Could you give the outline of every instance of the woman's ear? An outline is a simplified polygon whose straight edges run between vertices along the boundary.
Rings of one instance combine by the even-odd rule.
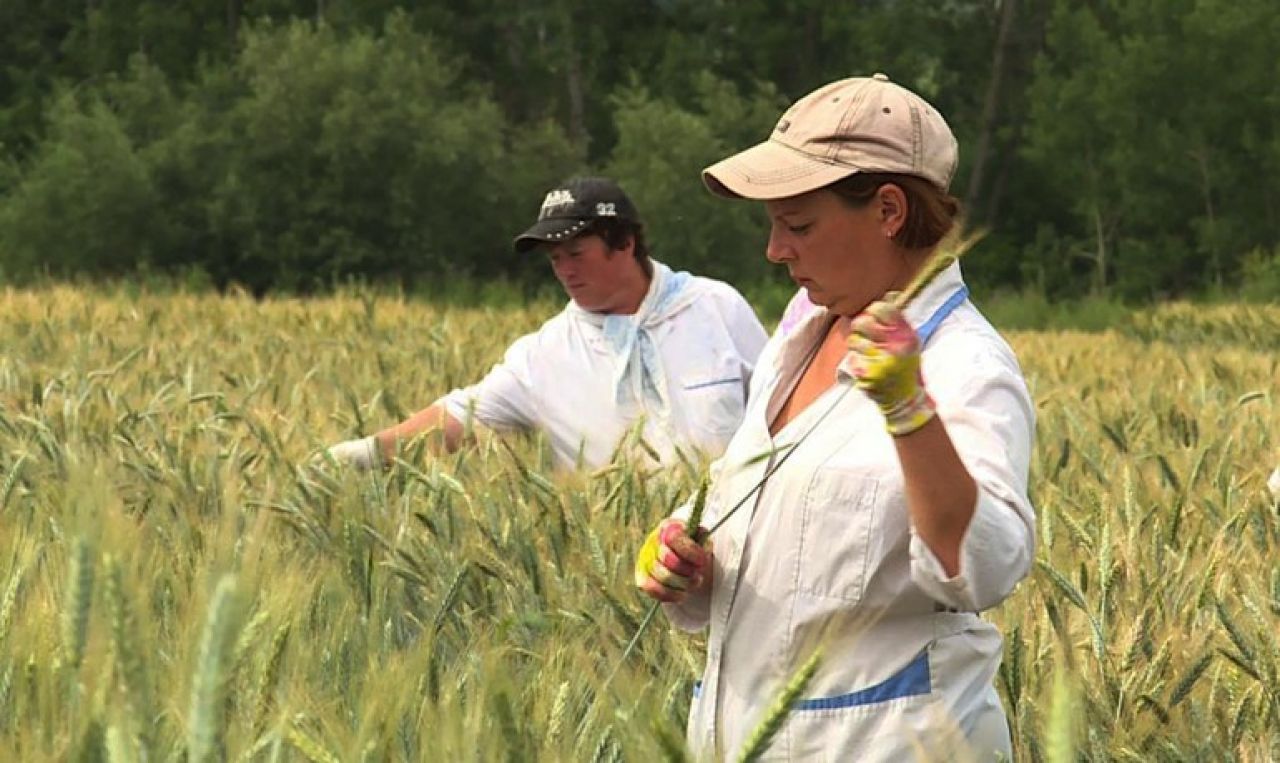
[[[891,183],[886,183],[877,190],[877,202],[879,209],[879,217],[883,232],[888,239],[896,236],[905,223],[908,208],[905,193],[898,185]]]

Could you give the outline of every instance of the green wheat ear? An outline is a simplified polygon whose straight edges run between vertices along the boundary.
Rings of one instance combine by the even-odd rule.
[[[816,650],[813,654],[793,676],[776,696],[763,719],[751,734],[738,760],[742,763],[748,763],[756,760],[767,751],[777,733],[791,713],[792,707],[812,679],[821,661],[821,650]]]
[[[696,539],[696,535],[701,522],[704,511],[709,484],[708,478],[704,475],[700,483],[686,527],[686,534],[690,537]]]
[[[894,299],[894,304],[899,310],[903,309],[915,299],[922,290],[926,287],[944,270],[957,261],[987,235],[987,228],[978,229],[970,233],[964,233],[961,225],[957,227],[939,243],[934,252],[907,286]]]

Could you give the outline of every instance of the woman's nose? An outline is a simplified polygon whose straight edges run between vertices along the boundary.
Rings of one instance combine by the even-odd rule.
[[[781,263],[793,259],[795,255],[794,249],[785,241],[785,237],[780,235],[775,227],[771,227],[766,249],[766,258],[773,263]]]

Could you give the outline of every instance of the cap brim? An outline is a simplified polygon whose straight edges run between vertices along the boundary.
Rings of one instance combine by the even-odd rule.
[[[767,200],[786,198],[813,191],[856,173],[859,169],[822,160],[771,140],[766,141],[723,160],[703,170],[702,181],[711,192],[722,197]]]
[[[526,231],[514,239],[513,244],[515,251],[523,254],[545,244],[554,244],[569,240],[588,225],[592,220],[583,218],[549,218],[538,221]]]

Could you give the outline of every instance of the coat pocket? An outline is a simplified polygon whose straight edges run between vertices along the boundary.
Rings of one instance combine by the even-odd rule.
[[[819,468],[802,494],[801,548],[798,559],[797,588],[802,594],[854,604],[861,600],[865,589],[871,545],[877,524],[876,498],[879,487],[879,481],[863,472],[835,468]]]
[[[715,440],[721,448],[738,428],[743,418],[745,410],[745,382],[740,368],[726,364],[683,374],[680,383],[681,405],[691,429],[698,435]]]
[[[796,704],[787,726],[787,760],[895,762],[917,760],[951,760],[937,744],[939,732],[949,724],[936,722],[934,716],[944,712],[937,703],[931,672],[930,654],[926,648],[887,679],[875,685],[832,695],[801,700]],[[916,756],[922,750],[928,753],[922,759]]]

